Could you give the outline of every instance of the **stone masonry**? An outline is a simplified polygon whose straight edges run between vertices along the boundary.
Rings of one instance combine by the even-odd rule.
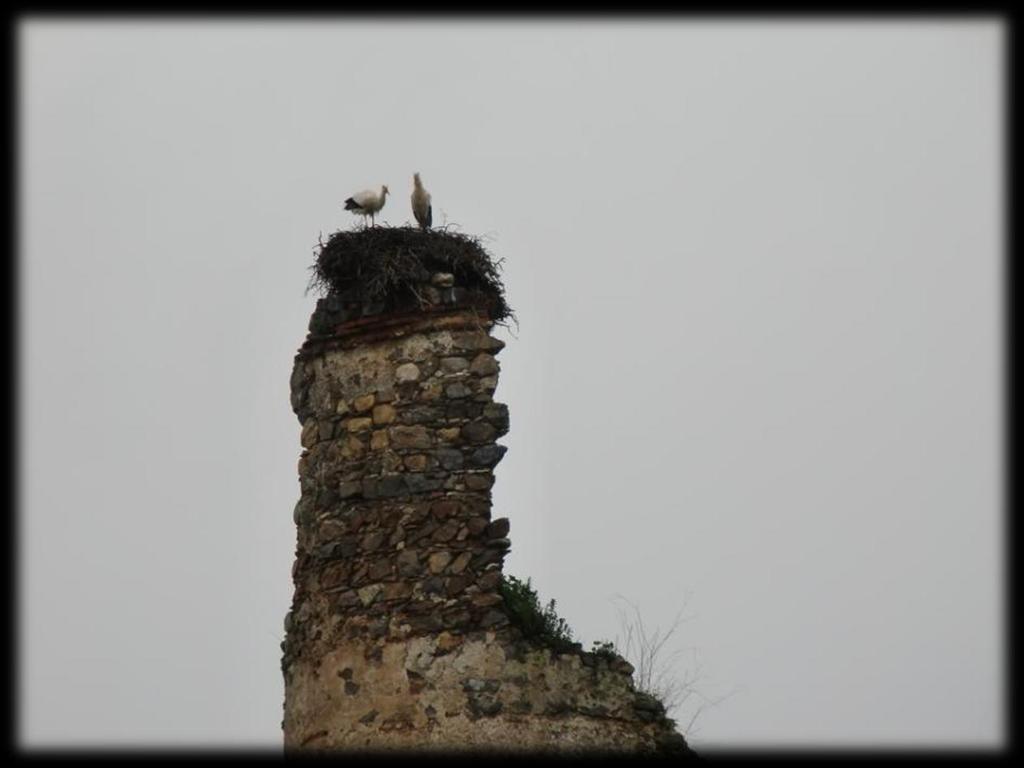
[[[495,441],[509,430],[509,408],[493,401],[503,342],[491,336],[486,308],[468,303],[450,274],[437,274],[421,287],[422,305],[388,313],[355,297],[331,295],[319,302],[291,376],[291,404],[301,423],[300,496],[293,516],[298,529],[293,602],[287,617],[282,666],[285,678],[284,737],[287,749],[429,749],[688,752],[657,700],[634,691],[631,666],[619,657],[582,652],[559,653],[525,638],[509,620],[499,591],[503,560],[510,547],[508,519],[490,519],[494,469],[507,449]]]

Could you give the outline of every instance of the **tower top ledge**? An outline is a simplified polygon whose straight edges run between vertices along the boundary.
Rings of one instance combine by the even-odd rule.
[[[514,314],[506,301],[500,274],[501,261],[490,256],[479,238],[446,228],[425,230],[408,227],[379,226],[351,231],[337,231],[318,247],[309,287],[321,293],[310,323],[304,350],[342,342],[361,343],[380,335],[397,335],[412,326],[428,323],[472,323],[479,327],[514,320]]]

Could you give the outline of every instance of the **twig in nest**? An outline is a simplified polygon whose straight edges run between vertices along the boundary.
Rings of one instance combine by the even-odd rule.
[[[446,224],[442,228],[430,230],[380,225],[358,231],[339,231],[332,234],[325,244],[321,239],[307,290],[318,288],[322,294],[351,292],[372,301],[382,301],[390,308],[424,299],[416,288],[437,272],[447,272],[454,275],[459,286],[466,290],[470,303],[487,307],[492,320],[505,326],[508,320],[515,321],[514,314],[506,301],[500,275],[502,260],[495,260],[481,244],[480,239],[454,230],[455,225]]]

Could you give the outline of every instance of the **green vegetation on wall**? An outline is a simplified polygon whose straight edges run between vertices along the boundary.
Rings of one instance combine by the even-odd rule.
[[[568,651],[581,648],[574,640],[572,631],[567,622],[556,613],[554,599],[543,605],[529,578],[524,581],[513,576],[503,575],[500,590],[512,623],[520,629],[526,637],[539,641],[559,651]]]

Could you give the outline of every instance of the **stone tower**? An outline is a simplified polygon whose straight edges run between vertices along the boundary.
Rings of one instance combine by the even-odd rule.
[[[298,531],[292,607],[287,617],[282,666],[285,678],[284,735],[286,749],[602,750],[689,752],[656,699],[634,691],[631,666],[619,657],[583,652],[579,646],[562,653],[526,637],[511,619],[500,592],[503,559],[510,546],[508,519],[490,519],[495,466],[507,450],[495,441],[509,430],[508,407],[493,401],[503,342],[491,336],[493,303],[458,284],[452,273],[424,271],[414,303],[370,301],[361,290],[334,290],[318,302],[306,340],[296,356],[291,381],[291,404],[301,423],[300,496],[294,516]]]

